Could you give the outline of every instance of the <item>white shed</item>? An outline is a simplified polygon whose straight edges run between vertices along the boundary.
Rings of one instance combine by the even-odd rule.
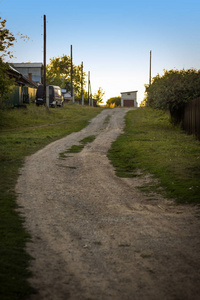
[[[129,92],[121,92],[121,107],[137,107],[137,91],[131,91]]]

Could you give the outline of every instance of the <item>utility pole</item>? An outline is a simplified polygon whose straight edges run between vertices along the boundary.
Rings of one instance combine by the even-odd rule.
[[[83,106],[84,104],[84,100],[83,85],[83,63],[82,61],[81,68],[81,102]]]
[[[46,106],[46,15],[44,15],[44,61],[43,59],[44,69],[43,84],[43,99]]]
[[[71,94],[73,104],[74,102],[74,98],[73,83],[73,59],[72,48],[72,44],[71,47]]]
[[[88,71],[88,104],[90,107],[90,71]]]
[[[152,51],[150,51],[150,63],[149,76],[149,87],[151,84],[151,57]]]

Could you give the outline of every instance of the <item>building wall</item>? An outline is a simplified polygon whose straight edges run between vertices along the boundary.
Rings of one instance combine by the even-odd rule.
[[[6,101],[6,105],[9,106],[17,106],[23,104],[23,97],[27,95],[29,100],[29,103],[34,102],[36,97],[36,93],[37,89],[35,88],[27,87],[23,87],[23,91],[21,86],[16,86],[13,88],[13,92],[8,96],[8,100]]]
[[[29,87],[28,90],[29,98],[30,102],[33,101],[35,101],[37,89],[35,88],[33,88]]]
[[[13,63],[14,68],[18,71],[24,76],[29,79],[30,79],[30,75],[28,74],[31,74],[31,80],[35,82],[41,83],[42,81],[42,64],[40,63]]]
[[[36,82],[41,82],[42,79],[41,70],[37,68],[16,68],[19,72],[27,78],[29,79],[29,74],[32,74],[32,80]]]

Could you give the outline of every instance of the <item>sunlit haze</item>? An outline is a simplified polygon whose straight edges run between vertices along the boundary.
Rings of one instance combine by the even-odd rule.
[[[61,56],[65,54],[70,56],[70,45],[73,45],[73,58],[74,64],[79,65],[83,61],[86,74],[90,71],[91,77],[92,92],[95,93],[101,86],[105,92],[105,102],[109,97],[120,96],[120,92],[133,91],[138,90],[138,103],[144,99],[144,85],[149,83],[149,53],[152,49],[152,78],[158,73],[162,74],[164,69],[174,69],[191,68],[200,69],[200,0],[169,0],[165,1],[159,0],[84,0],[60,0],[54,1],[48,0],[0,0],[0,16],[7,21],[6,26],[17,38],[17,33],[21,33],[30,37],[30,41],[24,42],[19,39],[13,50],[15,58],[11,62],[43,62],[43,15],[46,14],[47,24],[47,64],[50,58]]]

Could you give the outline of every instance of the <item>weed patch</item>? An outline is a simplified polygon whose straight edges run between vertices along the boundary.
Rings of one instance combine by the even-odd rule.
[[[80,141],[80,145],[74,145],[69,149],[63,153],[61,153],[61,155],[65,155],[67,153],[77,153],[81,152],[83,148],[84,148],[86,144],[91,143],[93,140],[94,142],[95,136],[89,136],[85,138]]]
[[[81,152],[84,147],[84,145],[74,145],[64,153],[77,153]]]

